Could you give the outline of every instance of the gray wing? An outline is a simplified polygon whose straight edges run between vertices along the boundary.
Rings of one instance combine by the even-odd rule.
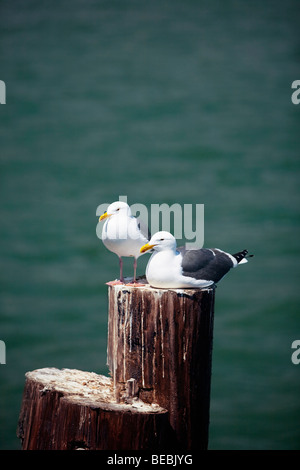
[[[144,237],[149,241],[151,237],[150,231],[149,230],[148,225],[145,224],[141,219],[137,218],[136,220],[137,220],[138,227]]]
[[[217,282],[233,267],[233,263],[229,256],[228,256],[223,251],[207,249],[191,250],[186,250],[184,246],[177,249],[182,255],[182,265],[183,275],[195,278],[196,279],[211,280]]]

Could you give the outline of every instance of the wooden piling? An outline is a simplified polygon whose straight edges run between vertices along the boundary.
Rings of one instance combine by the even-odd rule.
[[[139,398],[146,403],[157,403],[168,410],[170,424],[175,433],[178,446],[184,449],[207,449],[208,441],[211,371],[213,335],[214,288],[198,289],[180,289],[166,290],[147,287],[138,288],[118,286],[109,286],[108,364],[112,376],[116,401],[122,401],[126,392],[126,383],[131,377],[136,380]]]
[[[155,405],[146,404],[137,399],[129,403],[115,403],[112,382],[110,378],[93,373],[67,369],[44,368],[27,373],[22,405],[19,419],[18,436],[21,440],[23,450],[75,450],[79,449],[90,450],[161,450],[169,446],[169,439],[170,433],[167,410]]]
[[[172,289],[168,290],[154,289],[148,286],[137,287],[125,285],[110,285],[108,294],[109,300],[107,360],[111,377],[106,377],[94,373],[68,369],[45,368],[27,373],[19,422],[18,435],[21,440],[23,449],[68,450],[80,448],[94,450],[181,450],[207,449],[208,440],[214,303],[214,287],[203,289]]]

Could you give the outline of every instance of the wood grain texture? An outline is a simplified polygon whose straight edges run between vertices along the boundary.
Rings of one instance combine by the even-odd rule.
[[[75,370],[46,368],[27,373],[21,412],[19,418],[18,435],[21,440],[23,450],[73,450],[77,449],[94,450],[161,450],[172,446],[170,439],[172,432],[169,428],[167,411],[158,406],[146,404],[137,399],[130,404],[119,404],[115,403],[111,379],[97,374]]]
[[[163,290],[150,288],[149,286],[141,287],[121,286],[109,286],[108,364],[112,377],[116,400],[121,402],[124,398],[127,380],[134,378],[137,382],[139,399],[149,403],[157,403],[169,411],[170,425],[176,434],[178,445],[185,449],[207,448],[208,440],[212,348],[213,342],[214,288],[192,290],[186,289]]]
[[[112,377],[107,377],[90,372],[68,369],[43,368],[27,373],[21,410],[19,419],[18,434],[24,450],[69,450],[78,449],[101,450],[133,450],[170,451],[207,449],[208,441],[214,302],[215,291],[213,287],[200,290],[181,289],[159,290],[147,286],[109,285],[109,304],[107,360]]]

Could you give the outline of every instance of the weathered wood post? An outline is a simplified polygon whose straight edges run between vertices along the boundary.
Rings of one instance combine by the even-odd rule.
[[[158,404],[168,410],[170,426],[174,430],[177,448],[188,449],[207,449],[208,442],[211,372],[213,333],[214,301],[215,287],[203,289],[156,289],[149,287],[135,287],[117,285],[109,287],[108,363],[112,376],[117,401],[122,401],[126,393],[126,382],[132,378],[136,380],[139,398],[144,402]]]
[[[27,373],[19,422],[18,435],[22,442],[22,449],[45,450],[89,449],[94,450],[181,450],[207,449],[208,439],[214,303],[214,287],[200,290],[182,289],[159,290],[146,286],[110,285],[109,292],[108,342],[107,356],[111,377],[106,377],[90,372],[66,369],[45,368]]]
[[[71,369],[44,368],[27,373],[21,411],[19,419],[18,437],[22,440],[22,450],[75,450],[79,449],[92,450],[145,450],[154,449],[158,450],[168,447],[169,425],[167,417],[167,411],[158,406],[151,406],[136,400],[132,404],[116,403],[111,379],[98,374]]]

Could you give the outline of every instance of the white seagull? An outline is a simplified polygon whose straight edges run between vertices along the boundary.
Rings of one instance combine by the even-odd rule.
[[[108,206],[107,211],[102,214],[99,218],[99,221],[105,221],[102,231],[102,240],[106,248],[117,255],[119,257],[120,275],[120,281],[114,281],[107,284],[119,284],[124,283],[123,268],[123,262],[122,257],[134,257],[134,269],[133,284],[136,284],[136,278],[137,258],[142,255],[140,248],[149,241],[150,235],[146,229],[138,219],[132,216],[130,208],[128,204],[122,201],[116,201]]]
[[[244,250],[235,254],[230,254],[218,249],[205,249],[187,250],[183,247],[177,248],[175,236],[165,231],[160,231],[153,235],[148,243],[141,247],[141,252],[143,253],[151,249],[153,253],[148,262],[146,269],[146,278],[150,286],[157,288],[200,288],[207,287],[221,280],[230,269],[239,265],[247,262],[247,258],[248,251]]]

